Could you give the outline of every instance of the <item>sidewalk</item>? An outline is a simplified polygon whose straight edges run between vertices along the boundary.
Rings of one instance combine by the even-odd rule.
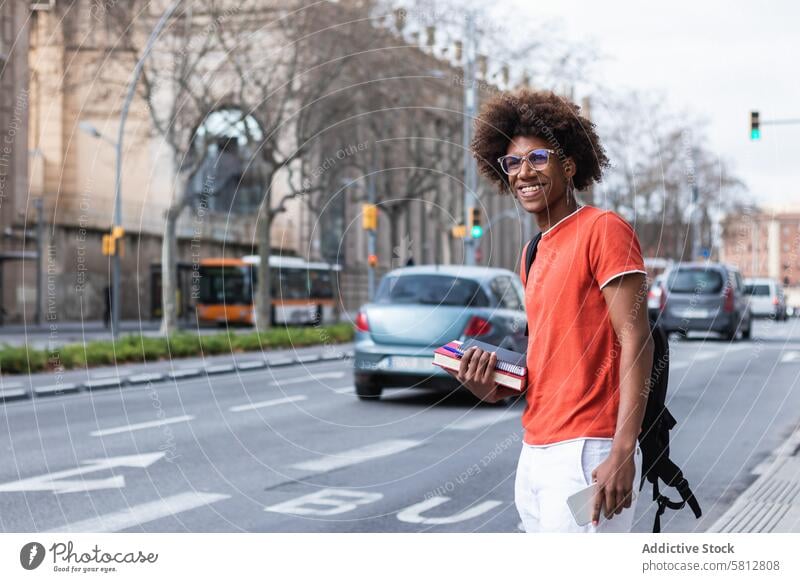
[[[773,452],[770,462],[764,464],[761,475],[739,497],[727,511],[710,527],[709,532],[800,532],[800,427],[780,447]]]
[[[112,366],[25,375],[0,375],[0,402],[54,396],[63,394],[140,385],[220,374],[345,359],[352,357],[353,343],[343,343],[264,351],[245,352],[233,354],[163,360],[145,363],[128,363]]]

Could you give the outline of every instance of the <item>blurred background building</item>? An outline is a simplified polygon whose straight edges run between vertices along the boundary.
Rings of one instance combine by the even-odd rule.
[[[721,260],[736,265],[744,277],[768,277],[780,282],[786,289],[788,302],[793,305],[800,305],[800,218],[800,207],[782,206],[733,214],[727,217],[723,226],[723,244],[721,250]]]

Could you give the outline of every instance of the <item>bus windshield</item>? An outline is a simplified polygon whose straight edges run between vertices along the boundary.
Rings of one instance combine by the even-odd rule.
[[[220,304],[231,305],[252,303],[251,287],[249,279],[249,268],[232,266],[221,267],[201,266],[199,270],[199,287],[198,302],[205,304]]]

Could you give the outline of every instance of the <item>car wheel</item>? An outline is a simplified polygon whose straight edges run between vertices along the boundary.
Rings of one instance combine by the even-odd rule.
[[[742,339],[747,340],[751,339],[752,323],[751,321],[746,329],[742,331]]]
[[[733,327],[728,330],[724,332],[723,332],[722,336],[724,340],[732,342],[736,341],[737,337],[737,331],[736,327]]]
[[[382,393],[382,387],[374,381],[371,381],[367,383],[355,383],[355,393],[360,400],[367,401],[374,401],[379,400]]]

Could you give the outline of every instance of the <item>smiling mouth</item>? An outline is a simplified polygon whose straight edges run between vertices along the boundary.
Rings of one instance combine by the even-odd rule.
[[[538,184],[534,185],[528,185],[522,186],[517,189],[521,197],[527,199],[537,197],[543,194],[547,185],[548,184]]]

